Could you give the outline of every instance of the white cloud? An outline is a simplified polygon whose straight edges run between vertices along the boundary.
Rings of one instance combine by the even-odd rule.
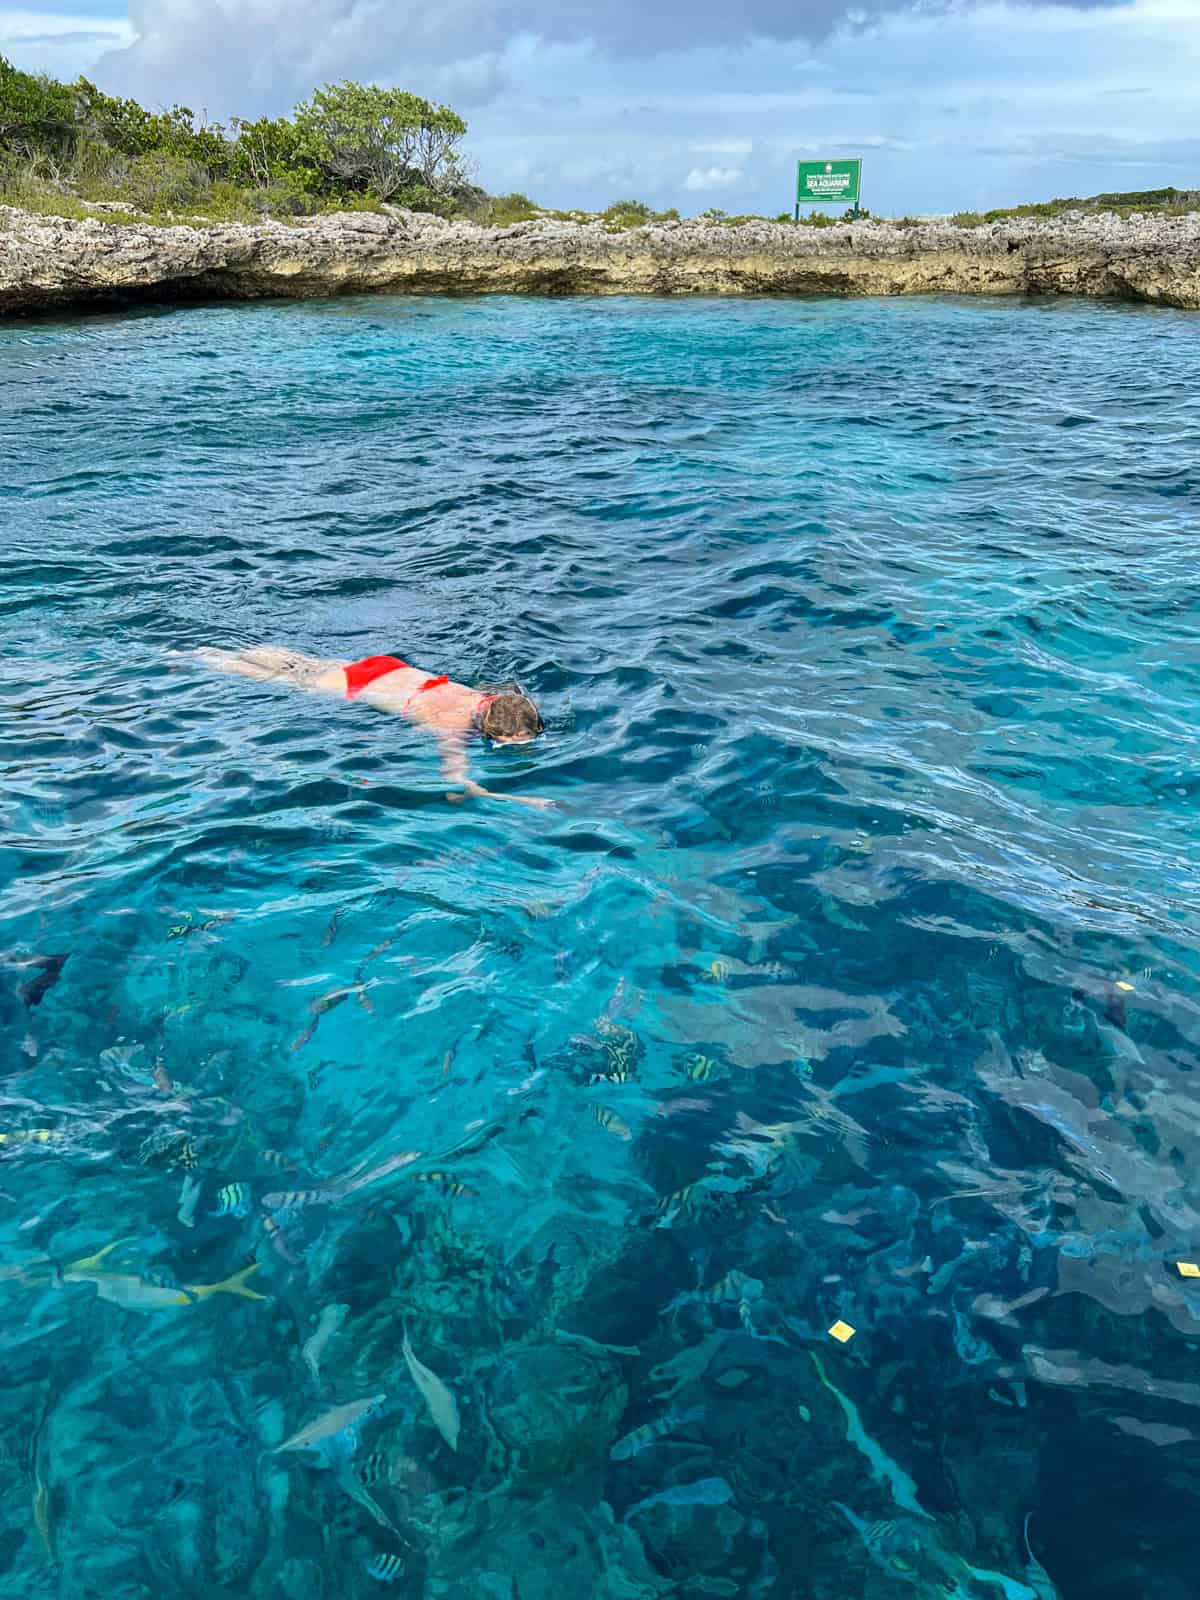
[[[791,208],[797,156],[863,155],[865,203],[878,213],[944,212],[1126,187],[1196,184],[1195,85],[1200,79],[1200,0],[1111,0],[1099,5],[980,0],[866,0],[869,17],[851,27],[842,0],[752,0],[741,13],[698,0],[696,27],[678,27],[684,0],[663,0],[653,8],[623,0],[599,11],[569,0],[442,0],[434,9],[411,0],[128,0],[132,27],[121,14],[126,0],[23,0],[24,10],[5,12],[0,0],[0,50],[22,67],[88,77],[155,106],[181,101],[213,116],[278,114],[325,79],[347,76],[398,84],[462,108],[471,126],[466,147],[482,184],[496,192],[521,186],[547,206],[599,208],[627,195],[664,205],[707,206],[736,185],[768,213]]]
[[[694,143],[688,147],[691,152],[701,154],[746,157],[753,152],[753,140],[748,138],[740,138]]]
[[[690,192],[701,192],[729,188],[738,183],[743,177],[742,169],[734,167],[721,167],[714,166],[707,168],[691,168],[684,181],[684,189]]]
[[[128,46],[136,36],[126,18],[75,12],[46,12],[29,9],[7,10],[0,8],[0,52],[24,70],[46,72],[65,80],[72,80],[90,68],[100,54],[107,50]]]

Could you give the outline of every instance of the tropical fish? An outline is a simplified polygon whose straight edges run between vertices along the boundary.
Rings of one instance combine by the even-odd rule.
[[[249,1186],[241,1182],[234,1182],[219,1189],[217,1196],[217,1209],[210,1214],[217,1216],[224,1216],[228,1215],[241,1218],[248,1214],[251,1196]]]
[[[58,1130],[45,1128],[32,1128],[34,1129],[10,1130],[0,1134],[0,1145],[30,1143],[49,1143],[54,1137]]]
[[[452,1197],[475,1195],[477,1191],[457,1179],[454,1174],[444,1171],[427,1171],[413,1174],[414,1181],[426,1182],[436,1185]]]
[[[369,1491],[360,1469],[356,1470],[352,1464],[346,1464],[340,1468],[337,1475],[339,1484],[354,1501],[365,1509],[376,1522],[399,1539],[404,1537]]]
[[[384,1448],[377,1448],[354,1468],[354,1476],[364,1485],[371,1487],[381,1484],[392,1484],[396,1479],[396,1463],[392,1450]]]
[[[315,1188],[306,1190],[270,1192],[262,1197],[262,1206],[269,1211],[287,1210],[314,1205],[332,1205],[341,1197],[341,1191],[330,1188]]]
[[[695,1082],[707,1082],[717,1076],[720,1070],[718,1065],[709,1058],[703,1055],[696,1055],[689,1058],[685,1063],[683,1069],[685,1076]]]
[[[168,930],[167,939],[173,939],[187,936],[194,933],[211,931],[229,918],[225,917],[212,917],[200,922],[187,921],[173,925]]]
[[[654,1105],[653,1115],[667,1117],[691,1111],[704,1111],[710,1109],[713,1104],[712,1100],[693,1097],[673,1097]]]
[[[174,1145],[168,1154],[167,1159],[168,1165],[182,1168],[189,1171],[195,1169],[199,1163],[199,1154],[196,1144],[192,1139],[184,1137]]]
[[[591,1108],[594,1119],[605,1130],[624,1140],[630,1140],[633,1132],[620,1116],[613,1110],[603,1105],[593,1104]]]
[[[893,1577],[899,1576],[917,1582],[918,1563],[922,1550],[922,1543],[917,1528],[911,1523],[885,1519],[869,1524],[840,1501],[831,1501],[832,1505],[842,1514],[859,1535],[871,1559],[886,1573]]]
[[[258,1159],[270,1166],[287,1171],[297,1171],[297,1165],[288,1157],[282,1153],[270,1148],[261,1148],[256,1153]]]
[[[34,1480],[34,1492],[32,1506],[34,1523],[49,1560],[53,1565],[58,1565],[54,1539],[48,1486],[41,1475],[40,1468],[35,1467]]]
[[[397,1151],[377,1165],[365,1171],[358,1169],[337,1179],[332,1180],[331,1187],[340,1195],[348,1195],[382,1179],[397,1170],[403,1169],[421,1158],[424,1152],[416,1150]]]
[[[314,1382],[320,1384],[320,1362],[326,1347],[343,1322],[350,1309],[346,1304],[331,1303],[322,1309],[315,1330],[303,1344],[301,1354],[312,1375]]]
[[[682,1412],[669,1411],[655,1420],[642,1425],[616,1442],[610,1451],[610,1460],[627,1460],[638,1454],[646,1447],[679,1428],[701,1420],[704,1414],[703,1406],[696,1406]]]
[[[402,1557],[392,1553],[376,1555],[366,1568],[367,1575],[375,1580],[389,1585],[403,1575],[406,1570],[406,1565]]]
[[[325,1412],[274,1448],[273,1454],[312,1449],[353,1427],[363,1418],[383,1404],[387,1397],[383,1392],[361,1399],[348,1402]]]
[[[606,1058],[606,1069],[596,1077],[609,1081],[626,1082],[634,1075],[640,1047],[637,1035],[630,1029],[614,1023],[608,1018],[603,1016],[596,1019],[595,1026],[604,1041],[603,1047]]]
[[[712,961],[704,971],[703,975],[706,980],[718,984],[725,984],[730,974],[730,966],[728,962],[719,958]]]
[[[669,1380],[672,1385],[660,1398],[666,1401],[688,1383],[701,1376],[706,1371],[718,1348],[724,1341],[725,1335],[718,1331],[708,1335],[696,1345],[687,1348],[652,1369],[649,1375],[651,1383],[659,1384]]]
[[[759,1298],[764,1290],[762,1281],[750,1277],[737,1269],[732,1269],[707,1290],[698,1292],[698,1298],[713,1304],[740,1304]]]
[[[299,1264],[296,1256],[292,1250],[284,1231],[275,1218],[264,1211],[261,1215],[263,1230],[276,1253],[291,1267]]]
[[[177,1217],[181,1225],[190,1228],[194,1227],[194,1217],[196,1205],[202,1189],[202,1180],[194,1178],[189,1174],[185,1174],[182,1184]]]
[[[719,1505],[727,1503],[732,1497],[732,1488],[723,1478],[709,1477],[686,1484],[675,1486],[638,1502],[627,1511],[622,1520],[627,1523],[637,1514],[657,1505],[677,1506],[700,1505]]]
[[[311,1039],[322,1016],[342,1003],[352,995],[357,997],[364,1010],[373,1013],[373,1008],[366,996],[366,984],[360,982],[331,990],[310,1002],[309,1009],[312,1016],[312,1021],[293,1043],[291,1049],[293,1053],[303,1047]]]
[[[268,1298],[246,1287],[246,1281],[259,1267],[259,1262],[252,1263],[227,1279],[215,1284],[186,1284],[174,1287],[151,1282],[137,1274],[108,1272],[99,1268],[99,1263],[128,1240],[117,1240],[90,1257],[82,1258],[63,1270],[62,1277],[64,1282],[89,1282],[95,1284],[98,1296],[126,1309],[142,1311],[166,1310],[192,1304],[216,1294],[228,1294],[261,1301]]]
[[[1025,1516],[1023,1527],[1023,1536],[1028,1558],[1025,1568],[1025,1577],[1038,1600],[1059,1600],[1057,1588],[1044,1567],[1033,1553],[1029,1538],[1029,1527],[1032,1511]]]
[[[435,1426],[452,1450],[456,1451],[460,1428],[459,1414],[453,1395],[441,1379],[416,1358],[405,1327],[402,1348],[409,1371],[428,1408]]]
[[[152,1075],[155,1086],[159,1091],[165,1094],[171,1094],[175,1088],[172,1080],[161,1060],[156,1059],[152,1069]]]
[[[70,953],[62,954],[38,955],[25,964],[40,968],[36,976],[20,984],[17,990],[18,996],[28,1009],[36,1008],[59,980]]]
[[[810,1349],[809,1354],[822,1384],[834,1395],[846,1418],[848,1439],[866,1458],[876,1479],[887,1487],[896,1504],[922,1518],[932,1520],[917,1499],[915,1482],[865,1432],[857,1408],[827,1377],[820,1357]]]

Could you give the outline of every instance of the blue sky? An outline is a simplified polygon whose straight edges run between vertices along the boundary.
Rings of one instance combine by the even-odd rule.
[[[884,213],[935,212],[1170,183],[1200,189],[1200,0],[1142,0],[1096,4],[867,0],[848,6],[825,0],[609,0],[602,8],[579,0],[361,0],[38,0],[17,8],[0,1],[0,51],[21,67],[72,77],[83,71],[105,88],[156,105],[181,101],[214,117],[285,112],[315,84],[345,76],[399,84],[457,106],[470,122],[469,148],[480,182],[496,193],[519,188],[548,204],[598,206],[629,194],[691,213],[709,206],[771,213],[790,205],[797,156],[862,155],[865,204]]]

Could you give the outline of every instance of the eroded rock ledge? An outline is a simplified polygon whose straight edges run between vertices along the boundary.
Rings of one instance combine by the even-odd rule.
[[[254,225],[150,226],[97,218],[72,221],[0,208],[0,314],[155,301],[321,296],[378,290],[395,293],[893,294],[1079,294],[1200,310],[1200,214],[1170,218],[1072,214],[1050,221],[1010,221],[966,230],[941,221],[907,226],[868,220],[821,229],[757,222],[733,226],[686,220],[609,234],[598,225],[542,221],[493,230],[401,211],[388,215],[349,213]]]

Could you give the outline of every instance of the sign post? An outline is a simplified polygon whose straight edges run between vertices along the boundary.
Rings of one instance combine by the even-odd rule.
[[[797,188],[794,220],[799,221],[802,203],[823,202],[840,202],[852,205],[856,217],[859,209],[862,164],[860,159],[798,161],[797,168]]]

